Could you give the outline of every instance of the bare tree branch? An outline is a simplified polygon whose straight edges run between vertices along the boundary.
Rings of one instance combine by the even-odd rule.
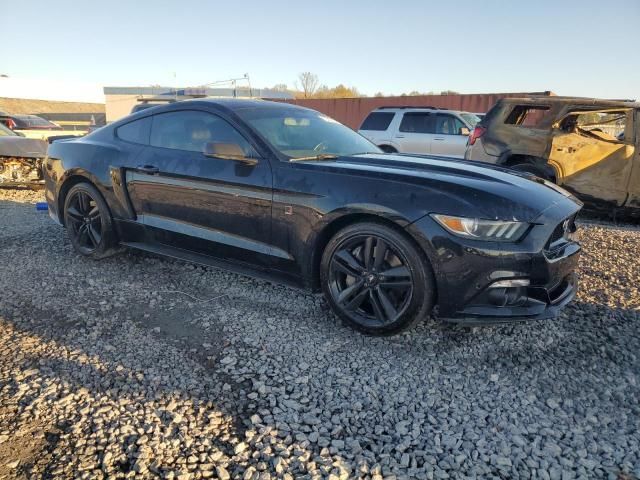
[[[304,98],[310,98],[317,91],[319,81],[317,75],[310,72],[303,72],[299,74],[298,79],[300,86],[296,81],[296,88],[300,89],[303,93]]]

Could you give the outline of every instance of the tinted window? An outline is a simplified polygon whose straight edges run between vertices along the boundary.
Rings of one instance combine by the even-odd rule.
[[[204,112],[194,111],[180,111],[154,115],[152,124],[150,145],[159,147],[197,152],[203,152],[206,144],[210,142],[236,145],[240,147],[246,156],[255,157],[256,155],[250,145],[239,132],[226,121],[215,115]]]
[[[387,130],[395,114],[396,113],[390,112],[373,112],[365,119],[360,129],[362,130],[383,131]]]
[[[437,114],[435,122],[435,134],[454,135],[460,135],[460,128],[466,127],[462,121],[456,117],[451,115],[441,114]]]
[[[119,138],[125,141],[141,144],[149,144],[149,136],[151,121],[151,117],[147,117],[145,118],[133,121],[119,127],[116,132]]]
[[[508,124],[532,128],[540,128],[550,117],[550,106],[538,106],[516,105],[512,110],[504,122]]]
[[[414,133],[434,133],[433,117],[430,113],[424,112],[409,112],[404,114],[399,129],[401,132]]]

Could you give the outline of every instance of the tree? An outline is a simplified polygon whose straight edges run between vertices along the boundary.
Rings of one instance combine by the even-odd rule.
[[[310,72],[301,72],[298,77],[298,82],[296,82],[296,88],[302,91],[303,98],[309,98],[313,96],[317,89],[319,81],[317,75]]]
[[[287,85],[283,83],[279,84],[277,84],[272,87],[271,89],[275,91],[284,92],[288,92],[289,90]]]

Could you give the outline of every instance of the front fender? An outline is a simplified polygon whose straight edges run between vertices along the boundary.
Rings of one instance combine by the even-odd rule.
[[[307,253],[307,258],[303,258],[301,262],[302,274],[314,291],[318,290],[319,264],[326,245],[336,232],[348,225],[357,222],[376,221],[406,229],[412,222],[401,213],[392,209],[371,204],[352,204],[334,210],[326,214],[313,227],[304,243],[307,247],[302,250]]]

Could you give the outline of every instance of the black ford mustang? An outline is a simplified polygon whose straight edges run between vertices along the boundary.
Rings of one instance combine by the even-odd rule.
[[[43,167],[50,215],[66,227],[71,241],[78,253],[99,260],[121,245],[261,276],[323,292],[334,311],[353,327],[372,334],[392,334],[424,319],[437,304],[442,320],[481,323],[551,317],[575,296],[576,285],[573,273],[581,247],[573,240],[574,220],[582,204],[567,193],[548,182],[477,163],[384,153],[352,130],[313,110],[267,101],[206,99],[182,102],[146,109],[83,137],[52,144]]]

